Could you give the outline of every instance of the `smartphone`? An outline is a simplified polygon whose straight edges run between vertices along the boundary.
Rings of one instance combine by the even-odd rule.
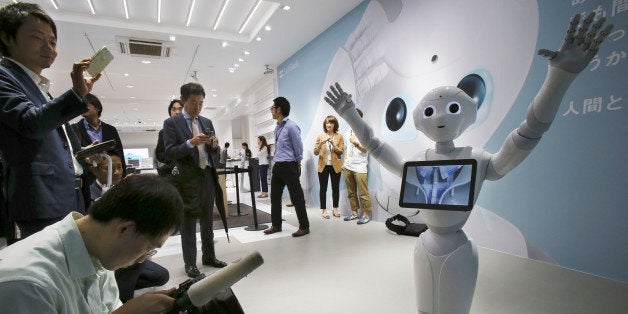
[[[203,134],[204,133],[206,135],[211,136],[209,137],[213,137],[215,136],[215,132],[210,130],[204,130]]]
[[[105,45],[97,51],[91,59],[91,61],[86,71],[93,77],[94,77],[104,70],[104,69],[114,58],[113,54],[110,51]]]

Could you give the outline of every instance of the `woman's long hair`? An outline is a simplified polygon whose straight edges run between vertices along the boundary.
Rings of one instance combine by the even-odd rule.
[[[270,156],[270,147],[267,143],[266,138],[263,136],[258,136],[258,138],[261,142],[261,146],[259,146],[259,150],[260,150],[265,147],[266,147],[268,155]]]

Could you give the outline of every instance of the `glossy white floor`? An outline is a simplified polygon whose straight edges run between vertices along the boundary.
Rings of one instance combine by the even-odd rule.
[[[291,238],[290,233],[296,230],[296,215],[286,212],[283,233],[265,237],[260,231],[245,231],[241,228],[230,230],[231,243],[228,243],[222,232],[217,232],[215,244],[218,258],[230,261],[256,250],[264,257],[266,263],[232,287],[247,313],[261,314],[270,313],[379,313],[410,314],[415,312],[412,254],[416,238],[401,236],[388,232],[383,223],[373,222],[358,227],[354,221],[344,222],[341,218],[323,219],[318,209],[310,208],[308,212],[311,226],[311,234],[300,238]],[[510,255],[478,247],[480,263],[478,280],[471,313],[624,313],[628,305],[628,284],[613,281],[566,269],[550,264]],[[177,237],[172,237],[153,260],[169,269],[171,278],[166,287],[172,287],[187,279],[184,270]],[[208,275],[216,269],[200,265],[200,251],[198,268]],[[267,199],[260,202],[259,210],[269,211]],[[248,203],[250,196],[242,194],[241,200]]]

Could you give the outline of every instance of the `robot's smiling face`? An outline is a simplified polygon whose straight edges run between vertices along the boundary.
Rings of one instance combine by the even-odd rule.
[[[442,142],[451,141],[458,137],[462,132],[475,122],[477,110],[476,102],[462,90],[456,87],[447,86],[434,89],[427,94],[414,110],[413,114],[414,122],[416,129],[422,132],[435,142]]]

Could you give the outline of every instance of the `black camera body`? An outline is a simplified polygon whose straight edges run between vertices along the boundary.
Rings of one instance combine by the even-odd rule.
[[[231,289],[228,288],[219,294],[213,299],[202,307],[197,307],[193,305],[186,294],[192,285],[205,278],[205,274],[202,274],[195,278],[188,279],[180,284],[176,291],[169,295],[175,299],[174,307],[168,314],[179,314],[181,313],[194,314],[245,314],[238,300]]]
[[[195,278],[188,279],[183,282],[179,284],[179,286],[176,291],[169,295],[170,296],[175,299],[174,308],[168,313],[173,314],[177,314],[182,312],[187,313],[200,313],[192,304],[186,294],[186,293],[192,285],[206,277],[205,274],[201,274],[201,275]]]

